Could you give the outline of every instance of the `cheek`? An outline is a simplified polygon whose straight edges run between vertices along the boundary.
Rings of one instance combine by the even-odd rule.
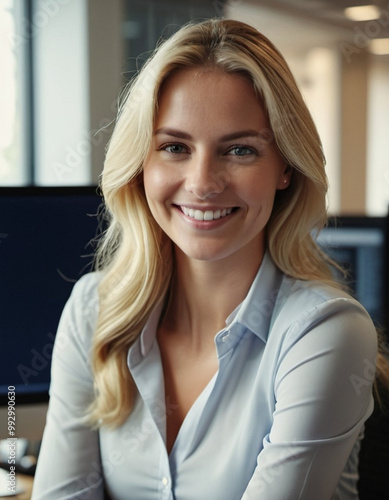
[[[180,180],[176,172],[168,168],[164,165],[154,163],[152,164],[145,164],[143,176],[144,182],[144,187],[147,201],[151,211],[154,216],[165,211],[168,206],[170,201],[174,198],[179,189]]]
[[[144,167],[144,171],[143,175],[145,192],[148,199],[158,199],[166,188],[168,184],[167,179],[166,172],[158,165],[154,165],[146,164]]]
[[[255,207],[265,207],[272,206],[275,197],[276,189],[276,183],[272,180],[268,178],[259,177],[255,177],[250,180],[250,182],[246,182],[240,186],[240,197],[245,200],[248,206]]]

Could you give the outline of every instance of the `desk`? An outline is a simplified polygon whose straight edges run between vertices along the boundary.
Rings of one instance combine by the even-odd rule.
[[[34,477],[25,475],[19,474],[16,477],[16,479],[18,486],[24,490],[24,492],[11,498],[15,500],[30,500],[32,491],[33,483],[33,478]]]

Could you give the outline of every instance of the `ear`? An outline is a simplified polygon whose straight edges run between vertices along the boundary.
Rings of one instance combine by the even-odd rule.
[[[292,172],[293,172],[292,168],[290,165],[286,165],[284,169],[280,175],[277,186],[278,191],[279,190],[283,190],[287,188],[290,184],[292,176]]]

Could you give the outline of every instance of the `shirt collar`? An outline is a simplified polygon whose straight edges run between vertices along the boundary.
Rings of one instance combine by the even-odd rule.
[[[228,317],[226,323],[229,327],[236,323],[240,324],[266,342],[267,340],[271,320],[275,304],[281,284],[283,275],[273,262],[268,252],[266,252],[256,276],[245,299]]]
[[[160,301],[154,309],[151,314],[142,332],[140,339],[140,349],[142,356],[146,356],[149,351],[154,340],[155,339],[158,326],[164,303],[164,301]]]
[[[245,299],[228,317],[226,321],[226,326],[230,328],[235,324],[241,325],[256,335],[265,342],[266,342],[275,303],[278,295],[279,289],[282,279],[282,274],[274,264],[268,252],[266,252],[256,276]],[[141,333],[140,337],[133,345],[130,349],[130,358],[134,363],[138,363],[142,358],[146,357],[151,348],[156,336],[156,332],[163,307],[163,300],[154,309]]]
[[[150,350],[156,337],[157,329],[163,306],[163,299],[155,307],[152,311],[145,325],[142,330],[140,336],[135,341],[129,349],[128,356],[128,366],[131,368],[140,363],[142,359],[146,357]]]

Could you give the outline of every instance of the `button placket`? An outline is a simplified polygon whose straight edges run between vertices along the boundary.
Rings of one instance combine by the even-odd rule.
[[[161,480],[161,496],[162,494],[163,498],[168,499],[172,498],[171,485],[171,481],[169,477],[165,476],[163,476]]]

